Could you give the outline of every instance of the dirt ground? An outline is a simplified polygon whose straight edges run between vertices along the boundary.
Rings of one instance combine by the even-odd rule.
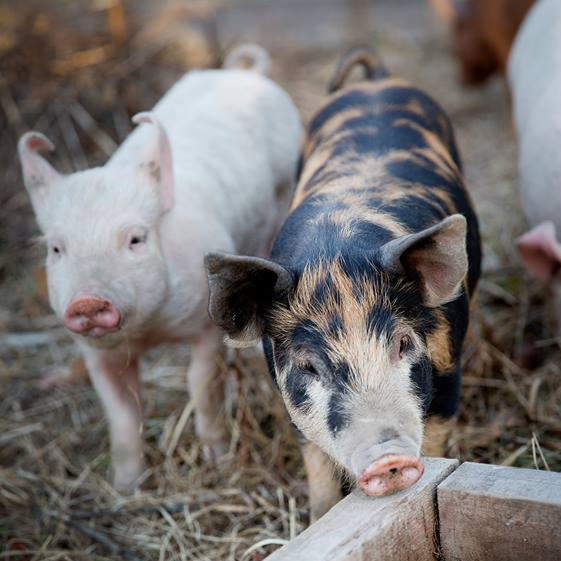
[[[46,305],[40,267],[43,251],[33,240],[37,232],[15,158],[15,144],[20,133],[33,127],[53,138],[60,149],[52,161],[64,170],[101,163],[129,130],[128,115],[151,106],[166,88],[187,68],[211,64],[225,48],[242,41],[257,41],[269,49],[274,61],[272,76],[290,92],[307,121],[325,95],[325,86],[339,54],[348,46],[362,43],[376,47],[390,69],[427,90],[446,108],[455,126],[468,183],[480,217],[485,247],[484,271],[472,336],[466,346],[461,413],[448,455],[466,460],[561,471],[561,355],[545,287],[522,274],[511,240],[524,229],[517,191],[516,149],[509,119],[508,95],[500,77],[477,91],[460,87],[445,33],[421,0],[340,1],[336,0],[244,1],[183,3],[175,13],[168,3],[125,2],[126,31],[120,30],[118,10],[109,18],[86,2],[50,1],[41,3],[42,11],[15,8],[13,2],[0,4],[0,169],[0,486],[0,558],[23,560],[259,560],[307,527],[308,519],[305,476],[299,452],[281,402],[258,355],[232,353],[224,370],[229,390],[224,409],[231,433],[230,452],[214,466],[204,462],[192,425],[192,405],[183,383],[189,350],[180,346],[160,348],[143,361],[146,453],[150,467],[143,488],[130,495],[119,494],[108,482],[109,452],[105,422],[96,395],[87,383],[41,390],[38,383],[42,371],[51,366],[70,363],[76,352]],[[110,51],[94,50],[108,41],[117,46]],[[83,107],[96,124],[90,125],[78,108]]]

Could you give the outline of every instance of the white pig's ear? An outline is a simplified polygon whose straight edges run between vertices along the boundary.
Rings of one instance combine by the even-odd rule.
[[[207,270],[209,286],[209,315],[227,334],[229,343],[235,346],[247,346],[255,344],[265,335],[266,316],[275,302],[287,295],[293,285],[293,279],[288,270],[273,261],[256,257],[240,256],[221,253],[213,253],[205,255],[205,265]]]
[[[548,221],[540,224],[528,232],[517,238],[516,243],[519,254],[526,268],[534,275],[543,280],[551,280],[558,272],[561,266],[561,245],[557,239],[555,227],[552,222]]]
[[[158,182],[160,186],[164,210],[167,211],[173,207],[174,199],[174,183],[172,157],[171,148],[167,133],[157,118],[151,112],[144,112],[134,115],[132,119],[133,123],[138,124],[145,123],[153,125],[155,134],[153,142],[150,142],[145,151],[141,156],[140,163],[141,167],[145,168]]]
[[[18,151],[22,169],[24,184],[31,196],[34,204],[40,201],[47,193],[54,182],[61,177],[59,174],[39,153],[41,151],[54,151],[54,145],[47,137],[40,133],[32,131],[27,133],[22,136],[18,143]]]
[[[380,249],[380,261],[384,270],[397,274],[412,274],[420,279],[424,305],[431,307],[440,306],[454,299],[458,294],[468,269],[468,261],[466,249],[466,237],[467,223],[465,217],[459,214],[455,214],[446,218],[437,224],[418,233],[408,234],[387,242]]]

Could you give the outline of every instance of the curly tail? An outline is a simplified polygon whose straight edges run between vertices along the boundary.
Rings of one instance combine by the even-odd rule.
[[[388,71],[377,54],[366,48],[358,47],[350,50],[344,54],[338,62],[333,76],[328,85],[328,92],[332,93],[338,90],[343,85],[354,66],[359,64],[363,67],[366,80],[376,80],[385,78],[390,75]]]
[[[255,44],[247,43],[238,46],[231,50],[226,57],[223,64],[223,68],[243,68],[263,74],[267,75],[271,66],[271,60],[267,51],[259,45]]]

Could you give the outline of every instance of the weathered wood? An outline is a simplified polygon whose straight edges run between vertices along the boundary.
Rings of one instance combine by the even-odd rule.
[[[448,478],[438,486],[437,493],[440,524],[440,539],[443,557],[447,561],[524,561],[528,560],[557,561],[561,560],[561,474],[534,470],[469,463],[464,463]]]
[[[433,561],[437,550],[434,539],[436,535],[435,493],[437,485],[458,466],[457,460],[439,459],[425,459],[425,472],[421,480],[409,489],[387,497],[369,498],[357,490],[341,501],[319,520],[288,544],[268,557],[269,561]]]

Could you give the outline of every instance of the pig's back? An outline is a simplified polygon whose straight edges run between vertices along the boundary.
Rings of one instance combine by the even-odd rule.
[[[534,5],[526,17],[515,39],[508,62],[508,77],[513,97],[514,111],[517,127],[523,130],[527,119],[531,118],[536,109],[536,105],[545,92],[561,73],[561,3],[557,0],[541,0]]]
[[[310,240],[314,240],[316,251],[320,257],[339,250],[353,251],[365,241],[371,250],[401,233],[420,231],[455,213],[464,214],[468,224],[467,247],[470,264],[468,279],[470,292],[474,291],[479,275],[480,259],[478,225],[469,194],[462,179],[461,164],[451,125],[444,111],[426,94],[402,80],[391,78],[348,87],[329,100],[310,122],[304,153],[305,166],[298,185],[293,204],[293,210],[275,244],[275,251],[286,250],[291,260],[310,257]],[[356,224],[352,235],[341,226],[350,223]]]
[[[207,220],[221,226],[233,239],[235,248],[208,248],[213,249],[234,249],[241,252],[260,253],[263,239],[271,236],[279,206],[276,200],[279,186],[293,181],[297,162],[301,133],[301,125],[297,111],[289,96],[271,80],[254,72],[242,70],[207,70],[189,73],[174,85],[155,107],[153,111],[163,125],[169,137],[172,149],[175,183],[175,203],[173,220],[184,225],[192,215],[205,215]],[[130,135],[110,161],[113,166],[130,163],[149,139],[151,132],[148,126],[142,125]]]
[[[540,0],[530,11],[517,36],[509,60],[508,75],[513,101],[513,111],[519,146],[519,161],[523,206],[531,224],[535,225],[544,220],[553,220],[561,230],[561,161],[558,156],[561,145],[561,3],[557,0]]]

